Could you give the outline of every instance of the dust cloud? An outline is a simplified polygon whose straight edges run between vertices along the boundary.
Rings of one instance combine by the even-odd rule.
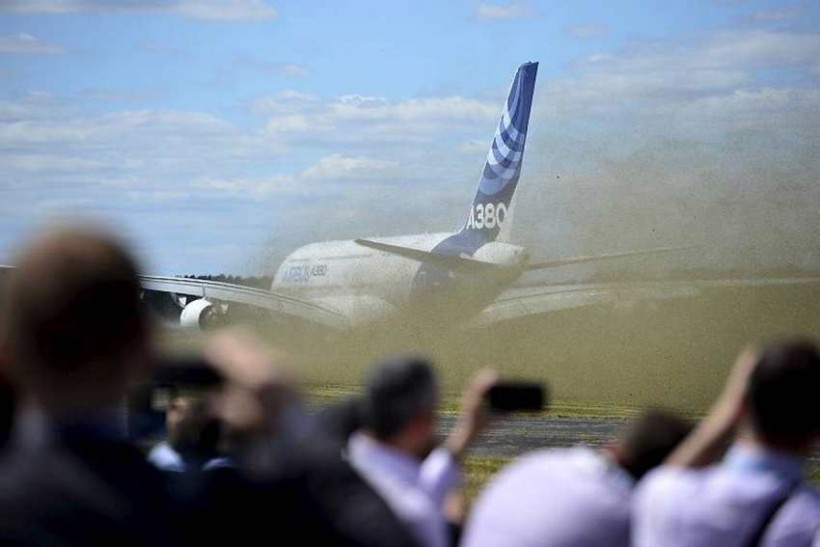
[[[815,304],[820,296],[820,287],[816,286],[775,286],[759,288],[720,288],[707,290],[697,298],[601,306],[498,324],[480,330],[425,328],[419,319],[404,316],[393,321],[343,333],[320,332],[302,325],[282,323],[275,325],[254,324],[263,339],[273,346],[286,348],[292,354],[304,381],[314,386],[354,389],[359,385],[369,364],[388,353],[405,352],[427,355],[435,359],[445,390],[454,396],[477,369],[488,366],[497,369],[504,377],[536,379],[548,383],[553,400],[585,406],[611,405],[621,407],[664,406],[688,412],[704,411],[719,389],[737,353],[749,342],[763,341],[772,337],[797,335],[820,336],[820,315]],[[175,331],[166,336],[165,347],[190,351],[198,347],[203,335]]]
[[[810,276],[820,271],[820,222],[820,137],[811,121],[819,116],[814,110],[794,108],[749,114],[755,119],[732,117],[695,118],[675,126],[647,111],[613,123],[603,121],[591,132],[592,115],[532,125],[562,129],[536,132],[528,143],[527,162],[518,192],[514,231],[515,242],[529,248],[535,260],[674,246],[696,246],[691,250],[562,268],[537,274],[525,274],[518,283],[529,285],[588,282],[647,284],[707,280]],[[535,378],[549,382],[556,400],[627,406],[660,405],[701,412],[714,397],[738,351],[748,343],[789,335],[820,336],[819,284],[774,286],[729,284],[704,288],[697,297],[641,301],[630,300],[505,323],[471,332],[452,324],[432,327],[438,317],[407,317],[343,335],[316,336],[299,327],[278,326],[265,332],[272,343],[288,343],[302,356],[305,379],[320,384],[357,385],[367,365],[384,354],[397,351],[427,354],[436,360],[447,390],[457,390],[478,367],[493,366],[507,376]]]

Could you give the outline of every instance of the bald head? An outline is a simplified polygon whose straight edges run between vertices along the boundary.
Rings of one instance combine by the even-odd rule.
[[[21,388],[35,391],[76,388],[78,394],[85,392],[89,381],[106,390],[123,387],[129,362],[146,348],[148,328],[145,312],[140,303],[140,289],[135,262],[118,242],[98,231],[82,227],[70,227],[46,232],[34,238],[23,248],[16,261],[17,268],[11,274],[6,287],[3,340],[12,375]]]

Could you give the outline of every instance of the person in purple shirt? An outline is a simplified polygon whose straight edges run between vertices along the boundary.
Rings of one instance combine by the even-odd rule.
[[[439,399],[438,382],[430,362],[421,357],[396,355],[388,358],[375,366],[368,376],[361,405],[362,427],[352,434],[346,448],[346,456],[353,467],[372,488],[382,497],[420,545],[427,547],[446,547],[453,539],[443,510],[447,496],[459,484],[461,477],[459,463],[466,450],[489,420],[483,401],[485,394],[498,379],[492,371],[482,371],[475,376],[463,395],[461,412],[451,433],[441,446],[436,446],[436,416]]]
[[[668,412],[655,410],[645,412],[608,446],[601,449],[583,446],[537,450],[525,455],[501,471],[481,494],[468,520],[462,543],[462,547],[491,547],[602,546],[625,547],[630,543],[630,504],[636,482],[651,469],[660,464],[692,429],[688,422]]]
[[[820,525],[820,492],[805,482],[804,465],[820,433],[820,355],[814,343],[803,340],[785,340],[771,343],[759,350],[747,349],[738,359],[723,391],[709,414],[660,469],[649,475],[638,489],[633,509],[633,544],[639,546],[794,546],[818,545],[817,536]],[[721,454],[728,444],[730,449],[721,460]]]

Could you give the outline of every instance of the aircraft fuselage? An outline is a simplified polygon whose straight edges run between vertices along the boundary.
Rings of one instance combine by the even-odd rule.
[[[491,242],[474,251],[470,257],[498,266],[490,270],[466,274],[456,272],[362,246],[352,240],[315,243],[304,246],[290,254],[281,264],[273,280],[271,291],[286,294],[343,312],[356,324],[372,321],[404,311],[430,311],[450,309],[457,304],[459,313],[470,314],[477,313],[491,302],[508,286],[519,277],[529,257],[521,247],[499,242]],[[373,239],[379,242],[428,252],[432,252],[454,234],[438,233]]]

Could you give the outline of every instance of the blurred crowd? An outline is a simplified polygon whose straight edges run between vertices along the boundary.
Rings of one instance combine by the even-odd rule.
[[[126,248],[106,234],[84,227],[66,227],[39,234],[22,248],[4,287],[0,354],[0,545],[211,545],[276,544],[445,547],[630,545],[675,546],[820,545],[820,493],[808,482],[806,468],[820,433],[820,352],[810,339],[782,339],[742,350],[710,412],[696,424],[658,409],[640,415],[604,448],[579,446],[532,451],[509,463],[493,477],[472,504],[464,501],[462,464],[470,447],[497,415],[487,406],[487,393],[500,380],[495,372],[482,369],[465,387],[456,421],[444,439],[436,420],[441,393],[432,363],[417,355],[393,355],[372,366],[358,395],[318,410],[306,408],[294,369],[284,354],[273,354],[249,332],[231,328],[211,333],[187,380],[158,382],[156,335],[142,301],[137,267]],[[147,433],[158,416],[163,434],[159,440]]]

